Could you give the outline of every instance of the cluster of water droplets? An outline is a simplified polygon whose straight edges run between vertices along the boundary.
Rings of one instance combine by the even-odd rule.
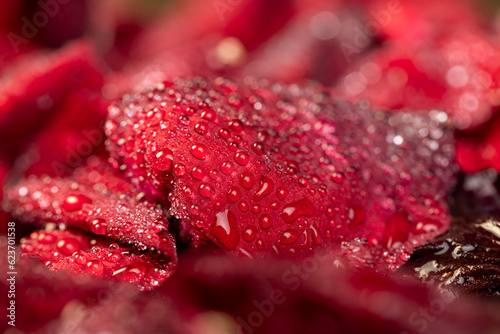
[[[444,198],[454,170],[450,167],[453,149],[450,132],[443,125],[446,121],[444,113],[436,111],[429,116],[421,116],[404,113],[390,115],[372,110],[365,103],[354,107],[346,102],[334,99],[326,92],[312,86],[270,84],[264,80],[247,79],[242,87],[226,79],[216,79],[213,84],[202,78],[165,83],[160,89],[129,97],[111,111],[108,135],[112,138],[110,148],[114,158],[123,162],[125,170],[150,192],[169,197],[171,214],[191,223],[196,229],[188,232],[196,236],[203,234],[214,238],[227,249],[250,254],[265,250],[295,252],[299,249],[311,250],[318,245],[341,244],[351,248],[349,242],[357,238],[367,253],[371,247],[387,253],[386,262],[392,262],[391,248],[398,249],[409,240],[416,245],[446,225]],[[121,138],[129,138],[135,142],[130,147],[120,143]]]

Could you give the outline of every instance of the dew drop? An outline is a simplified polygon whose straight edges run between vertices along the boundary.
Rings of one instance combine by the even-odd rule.
[[[408,219],[406,214],[400,212],[391,216],[387,221],[386,228],[384,233],[383,242],[383,246],[388,249],[396,247],[401,243],[405,242],[408,237],[410,227],[410,223]]]
[[[246,166],[249,163],[250,159],[249,155],[243,152],[238,152],[235,156],[235,160],[238,164],[242,166]]]
[[[259,142],[255,142],[252,146],[252,150],[253,150],[255,154],[260,155],[264,154],[263,153],[263,144]]]
[[[211,185],[207,184],[201,184],[199,188],[199,194],[206,198],[210,198],[214,196],[215,194],[215,190]]]
[[[365,222],[366,218],[366,214],[365,210],[361,207],[357,206],[355,206],[349,209],[349,211],[348,216],[350,220],[349,225],[348,225],[350,229],[353,229],[361,225]]]
[[[303,177],[300,177],[298,180],[299,186],[303,187],[304,188],[308,187],[309,185],[309,180]]]
[[[234,169],[232,164],[231,163],[226,161],[227,162],[223,162],[221,166],[221,170],[224,174],[228,175],[232,173]]]
[[[50,244],[54,243],[57,239],[57,238],[54,234],[46,232],[43,232],[39,234],[37,238],[38,242],[42,244]]]
[[[314,205],[306,198],[297,201],[286,205],[285,205],[282,210],[281,216],[285,222],[289,224],[296,220],[299,216],[304,215],[302,216],[310,217],[314,216],[315,212]]]
[[[224,139],[226,139],[230,138],[231,134],[229,130],[225,128],[223,128],[219,130],[219,136]]]
[[[236,187],[233,187],[229,189],[227,196],[227,198],[230,203],[234,203],[240,200],[242,195],[240,190]]]
[[[239,240],[239,234],[237,229],[237,225],[236,218],[232,211],[227,210],[217,214],[215,219],[210,228],[211,234],[223,245],[225,249],[229,250],[233,250],[237,247]]]
[[[272,224],[272,219],[270,215],[268,214],[264,214],[262,215],[261,216],[259,222],[260,227],[264,229],[265,229],[269,228]]]
[[[145,274],[147,270],[147,268],[143,265],[138,264],[134,264],[117,270],[113,273],[113,277],[120,281],[127,282],[136,282],[142,278]]]
[[[85,271],[89,274],[93,276],[99,276],[103,274],[103,272],[104,268],[102,263],[96,260],[90,260],[86,265],[86,267]]]
[[[87,263],[87,259],[84,252],[80,250],[78,250],[73,254],[73,258],[74,262],[80,265],[84,265]]]
[[[229,122],[229,128],[234,131],[238,132],[242,131],[244,126],[240,120],[233,120]]]
[[[259,213],[261,210],[261,206],[258,204],[256,204],[251,207],[251,212],[255,213]]]
[[[105,219],[101,218],[96,218],[91,222],[91,226],[90,227],[92,232],[98,235],[105,235],[107,230],[107,223]]]
[[[279,240],[279,243],[283,245],[289,245],[295,242],[296,242],[300,235],[300,232],[294,229],[290,229],[283,232]]]
[[[251,242],[255,240],[257,232],[257,229],[253,226],[249,226],[243,231],[242,235],[242,239],[247,242]]]
[[[239,181],[241,186],[247,190],[252,188],[255,183],[255,179],[254,175],[248,172],[244,172],[240,177]]]
[[[238,203],[238,207],[241,212],[247,212],[249,210],[249,206],[247,202],[243,201],[242,201]]]
[[[287,189],[281,187],[277,190],[277,194],[276,195],[278,199],[282,201],[287,197],[289,192],[288,191]]]
[[[122,258],[121,254],[119,252],[113,251],[109,253],[108,253],[107,257],[107,261],[114,263],[115,263],[121,260]]]
[[[164,149],[156,153],[155,158],[156,158],[153,163],[154,168],[155,168],[162,171],[170,171],[172,167],[173,159],[174,159],[172,151],[168,149]]]
[[[262,200],[262,199],[273,191],[274,187],[274,182],[270,179],[269,178],[265,176],[261,178],[258,189],[254,195],[253,199],[257,202]]]
[[[339,184],[343,183],[343,182],[345,179],[345,177],[343,173],[339,172],[333,172],[331,176],[331,180]]]
[[[62,239],[56,245],[58,251],[65,255],[69,255],[68,256],[73,254],[80,249],[80,244],[77,239],[70,237]]]
[[[442,224],[438,222],[433,220],[428,219],[419,222],[415,225],[412,231],[412,234],[417,235],[435,232],[441,228]]]
[[[183,164],[175,163],[173,169],[174,175],[178,176],[182,176],[185,175],[185,170],[186,172],[185,166]]]
[[[193,156],[200,160],[202,160],[206,159],[208,152],[207,148],[204,145],[200,144],[194,144],[191,148],[191,150],[190,151]]]
[[[69,212],[72,212],[81,210],[84,204],[91,204],[92,200],[86,196],[81,194],[79,195],[70,195],[65,198],[61,206],[63,209]]]
[[[200,122],[201,123],[197,123],[194,128],[194,131],[200,135],[205,136],[208,132],[208,125],[206,123]]]
[[[216,112],[211,109],[207,108],[201,113],[200,117],[204,119],[212,122],[215,121],[216,117]]]
[[[193,167],[191,174],[194,179],[200,180],[204,178],[205,176],[206,175],[204,170],[199,167]]]

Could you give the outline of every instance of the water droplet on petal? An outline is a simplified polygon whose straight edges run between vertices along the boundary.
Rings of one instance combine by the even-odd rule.
[[[256,192],[253,198],[255,202],[260,201],[266,196],[272,192],[274,188],[274,182],[270,179],[269,178],[264,176],[260,181],[258,190]]]
[[[194,179],[200,180],[204,178],[205,176],[205,171],[199,167],[193,167],[191,174]]]
[[[412,231],[412,234],[416,235],[434,232],[438,230],[442,227],[442,224],[436,221],[428,219],[429,220],[424,220],[417,223],[414,227]]]
[[[92,260],[87,263],[85,271],[89,274],[93,276],[99,276],[103,274],[103,272],[104,268],[102,263],[96,260]]]
[[[300,235],[300,234],[297,230],[293,229],[291,229],[283,232],[279,240],[279,243],[283,245],[289,245],[295,242],[296,242]]]
[[[240,189],[236,187],[233,187],[229,189],[227,196],[228,200],[230,203],[234,203],[240,200],[242,195]]]
[[[207,184],[201,184],[199,188],[199,192],[202,196],[206,198],[210,198],[214,196],[215,194],[215,190],[211,185]]]
[[[63,209],[69,212],[72,212],[81,210],[84,204],[91,204],[92,200],[86,196],[81,194],[79,195],[70,195],[66,197],[61,206]]]
[[[242,166],[246,166],[249,162],[250,161],[250,157],[246,153],[242,152],[238,152],[235,157],[235,161],[240,165]]]
[[[80,244],[77,239],[70,237],[62,239],[56,245],[58,251],[65,255],[71,255],[80,249]]]
[[[291,223],[296,220],[299,216],[303,215],[307,217],[312,217],[315,213],[314,205],[306,198],[301,199],[301,200],[285,205],[282,210],[281,216],[286,223]]]
[[[233,165],[229,162],[223,162],[221,166],[221,170],[224,174],[228,175],[232,173],[234,169]]]
[[[226,211],[218,213],[213,223],[210,228],[211,234],[223,245],[225,249],[229,250],[233,250],[237,247],[239,240],[239,233],[237,229],[237,225],[236,218],[232,211],[226,210]]]
[[[92,232],[98,235],[106,235],[107,227],[107,223],[105,219],[99,218],[97,218],[93,220],[90,227]]]
[[[400,212],[393,215],[388,219],[385,230],[383,240],[383,246],[388,249],[392,248],[397,247],[408,239],[409,230],[411,225],[405,213],[400,213]]]
[[[200,144],[194,144],[191,148],[191,150],[190,151],[193,156],[200,160],[205,160],[207,156],[208,152],[207,148],[204,145]]]
[[[265,229],[269,228],[272,224],[272,219],[270,215],[268,214],[264,214],[260,216],[259,224],[261,227],[261,228]]]
[[[249,226],[243,231],[242,236],[243,240],[247,242],[251,242],[255,240],[257,232],[256,228],[253,226]]]
[[[240,179],[239,181],[241,186],[247,190],[252,188],[255,183],[255,179],[254,175],[248,172],[244,172],[240,177]]]

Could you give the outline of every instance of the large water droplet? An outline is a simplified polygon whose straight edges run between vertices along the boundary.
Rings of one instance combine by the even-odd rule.
[[[192,177],[198,180],[200,180],[204,178],[205,176],[206,175],[204,170],[199,167],[193,167],[193,168],[191,172]]]
[[[238,164],[242,166],[246,166],[249,163],[250,159],[249,155],[244,152],[238,152],[235,156],[235,160]]]
[[[167,149],[163,149],[155,154],[155,158],[156,158],[153,163],[154,168],[155,168],[162,171],[170,171],[172,167],[173,159],[174,159],[172,150]]]
[[[345,177],[343,173],[339,172],[333,172],[331,176],[332,181],[333,181],[339,184],[343,183],[343,182],[345,179]]]
[[[406,241],[408,237],[410,226],[411,225],[408,219],[406,214],[400,212],[393,215],[388,219],[385,230],[383,240],[383,246],[388,249],[400,246],[400,244]]]
[[[194,130],[195,132],[203,136],[205,136],[208,132],[208,125],[206,123],[200,122],[195,125]]]
[[[211,185],[207,184],[201,184],[199,188],[199,192],[202,196],[206,198],[210,198],[214,196],[215,194],[215,190]]]
[[[127,282],[135,282],[141,279],[145,274],[147,270],[147,269],[144,265],[138,264],[134,264],[117,270],[113,273],[113,275],[117,280]]]
[[[61,240],[57,243],[57,247],[58,251],[65,255],[71,255],[80,249],[80,244],[77,239],[70,237]]]
[[[84,204],[91,204],[92,200],[86,196],[84,195],[78,194],[80,195],[70,195],[65,198],[61,206],[63,209],[69,212],[72,212],[81,210]]]
[[[254,153],[258,155],[262,155],[263,153],[263,144],[259,142],[255,142],[252,146],[252,151],[253,149]]]
[[[38,242],[42,244],[50,244],[54,243],[57,239],[57,238],[54,234],[47,232],[43,232],[39,234],[37,238]]]
[[[276,195],[278,199],[282,201],[283,200],[287,197],[289,192],[288,191],[287,189],[283,188],[280,187],[277,191]]]
[[[365,222],[366,218],[366,214],[364,209],[363,208],[358,206],[355,206],[350,209],[349,208],[348,216],[350,220],[349,225],[349,229],[353,229],[361,225]]]
[[[202,160],[206,159],[208,152],[207,148],[204,145],[200,144],[194,144],[191,148],[191,150],[190,151],[193,156],[200,160]]]
[[[103,272],[104,268],[102,263],[96,260],[90,260],[86,265],[86,267],[85,271],[89,274],[93,276],[99,276],[103,274]]]
[[[216,112],[211,109],[207,108],[201,113],[201,118],[212,122],[215,121],[216,117]]]
[[[223,162],[221,166],[221,170],[224,174],[228,175],[232,173],[234,169],[233,165],[229,162],[225,161],[227,162]]]
[[[91,226],[90,227],[92,232],[98,235],[106,235],[107,227],[107,223],[105,219],[101,218],[96,218],[91,222]]]
[[[185,171],[185,166],[182,164],[176,163],[173,168],[173,171],[176,176],[182,176],[184,175],[186,170]]]
[[[234,203],[241,199],[241,194],[242,196],[240,189],[236,187],[233,187],[229,189],[227,196],[229,202]]]
[[[300,235],[299,231],[298,231],[294,229],[290,229],[283,232],[278,242],[284,245],[289,245],[295,242],[296,242]]]
[[[223,128],[219,130],[219,136],[224,139],[226,139],[230,138],[231,134],[229,130],[225,128]]]
[[[243,130],[243,123],[239,120],[233,120],[229,122],[229,128],[234,131],[239,132]]]
[[[211,234],[223,245],[225,249],[229,250],[233,250],[237,247],[239,240],[239,233],[237,229],[237,225],[236,218],[232,211],[226,210],[226,211],[218,213],[213,223],[210,228]]]
[[[255,240],[257,232],[257,229],[253,226],[249,226],[243,231],[242,236],[243,240],[247,242],[251,242]]]
[[[240,179],[239,181],[241,186],[247,190],[252,188],[255,183],[255,179],[254,175],[248,172],[244,172],[240,177]]]
[[[281,216],[286,223],[291,223],[296,220],[299,216],[303,215],[307,217],[312,217],[315,213],[315,209],[313,204],[306,198],[297,201],[286,205],[285,205],[282,210]]]
[[[274,182],[270,179],[269,178],[264,176],[260,181],[258,190],[256,192],[253,197],[254,201],[259,201],[272,192],[274,188]]]
[[[269,228],[272,224],[272,219],[270,215],[268,214],[264,214],[260,216],[259,224],[261,227],[261,228],[265,229]]]
[[[415,226],[412,231],[412,234],[416,235],[434,232],[438,230],[442,227],[442,223],[429,219],[418,222]]]

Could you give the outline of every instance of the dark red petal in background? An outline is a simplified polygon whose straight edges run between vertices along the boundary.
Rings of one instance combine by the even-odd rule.
[[[104,290],[110,286],[106,283],[89,277],[77,279],[71,277],[63,273],[53,273],[46,268],[38,261],[25,258],[19,258],[16,264],[16,313],[16,328],[25,331],[37,331],[50,322],[60,317],[63,310],[69,303],[95,305],[95,301],[102,300]],[[0,276],[3,282],[0,286],[2,305],[7,305],[10,286],[7,281],[8,275],[7,255],[5,250],[1,250],[1,271]],[[7,320],[0,324],[0,330],[7,330]],[[8,311],[4,311],[6,316]]]
[[[475,173],[490,168],[500,171],[500,134],[498,130],[500,123],[500,117],[497,113],[494,118],[487,123],[471,131],[461,131],[456,133],[456,161],[462,171],[469,173]]]
[[[193,260],[186,258],[176,274],[161,289],[174,300],[177,309],[190,324],[196,324],[196,320],[207,319],[215,310],[228,332],[234,332],[234,328],[239,326],[242,333],[258,332],[263,333],[365,333],[369,332],[386,333],[464,333],[488,331],[499,325],[495,312],[499,305],[483,303],[470,299],[456,300],[450,291],[440,294],[427,288],[396,277],[390,278],[370,272],[353,272],[335,267],[330,257],[317,258],[311,257],[301,262],[291,262],[248,261],[217,257],[206,257]]]
[[[499,104],[499,100],[496,81],[494,78],[499,70],[497,59],[500,54],[500,47],[490,36],[478,30],[461,30],[426,40],[422,43],[408,45],[395,41],[390,41],[384,46],[350,68],[345,76],[339,83],[338,88],[353,99],[368,99],[374,106],[389,109],[409,108],[416,110],[438,109],[447,112],[459,129],[474,128],[490,119]]]
[[[62,177],[70,174],[76,168],[83,164],[90,155],[97,153],[106,158],[106,152],[104,146],[105,137],[103,128],[107,112],[107,102],[99,94],[85,91],[78,91],[65,97],[58,109],[53,112],[57,114],[32,140],[26,151],[17,162],[17,174],[21,173],[25,176],[32,175],[40,176],[44,175]]]
[[[90,46],[83,41],[70,45],[65,48],[48,55],[30,55],[18,61],[2,78],[0,82],[0,142],[10,144],[2,146],[0,153],[0,158],[12,161],[33,135],[42,128],[45,123],[52,117],[62,99],[67,95],[75,91],[84,89],[88,91],[100,90],[102,83],[102,76],[98,68],[97,61]]]

